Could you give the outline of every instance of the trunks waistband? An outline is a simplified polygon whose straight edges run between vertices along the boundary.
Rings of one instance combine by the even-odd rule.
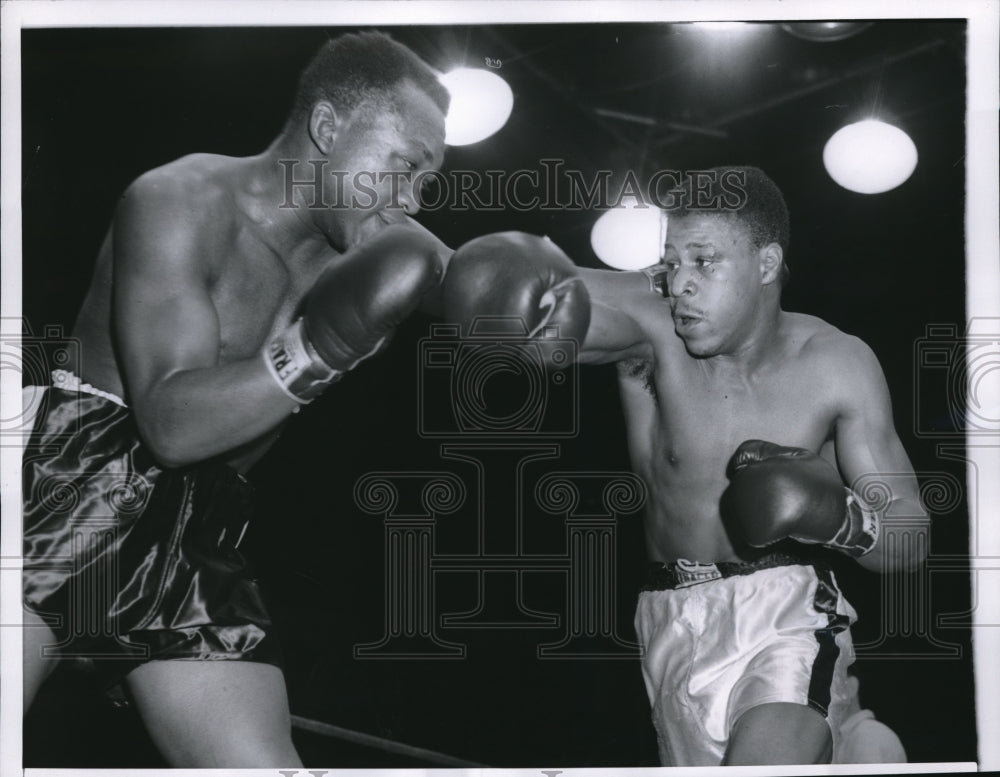
[[[761,570],[794,565],[811,565],[813,562],[798,556],[785,553],[772,553],[755,560],[747,562],[725,562],[703,563],[680,559],[674,562],[663,563],[653,562],[648,566],[642,591],[653,591],[678,589],[733,576],[748,575]]]
[[[51,375],[53,387],[65,390],[86,393],[104,398],[123,407],[128,407],[123,399],[111,393],[98,389],[90,384],[82,382],[80,378],[74,372],[58,369],[52,371]]]

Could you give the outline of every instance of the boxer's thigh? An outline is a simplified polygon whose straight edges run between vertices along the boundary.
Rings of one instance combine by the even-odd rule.
[[[824,717],[808,706],[790,703],[768,703],[746,710],[734,724],[722,765],[804,764],[821,764],[830,763],[832,752],[832,739],[830,729]]]
[[[194,660],[168,660],[145,663],[128,674],[127,683],[143,721],[152,739],[171,766],[191,768],[247,768],[292,767],[302,765],[291,741],[290,716],[284,679],[281,670],[270,664],[233,660],[202,661]]]
[[[44,647],[56,645],[58,641],[56,635],[40,617],[25,609],[23,620],[23,702],[25,711],[29,708],[40,686],[56,667],[58,661],[56,657],[44,655]]]

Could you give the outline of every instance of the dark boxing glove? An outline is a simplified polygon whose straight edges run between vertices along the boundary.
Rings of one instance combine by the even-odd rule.
[[[524,323],[523,332],[533,338],[555,337],[583,342],[590,320],[590,302],[589,295],[572,261],[549,239],[519,232],[506,232],[487,235],[467,242],[458,249],[450,261],[441,289],[444,318],[449,322],[459,324],[465,334],[472,334],[475,319],[519,319]]]
[[[860,498],[843,485],[838,472],[819,456],[805,449],[786,447],[760,440],[749,440],[739,446],[729,463],[727,472],[730,482],[722,497],[721,510],[723,517],[753,547],[764,547],[787,537],[808,544],[821,544],[837,549],[858,558],[870,551],[878,540],[880,527],[878,514],[866,508]]]
[[[309,402],[361,361],[375,354],[399,324],[413,312],[426,294],[440,282],[443,266],[437,244],[431,236],[407,226],[391,226],[342,256],[332,260],[322,272],[306,297],[303,316],[272,340],[264,349],[264,358],[272,374],[289,396],[301,403]]]

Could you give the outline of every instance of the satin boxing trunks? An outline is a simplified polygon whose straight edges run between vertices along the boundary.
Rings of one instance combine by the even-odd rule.
[[[785,702],[807,705],[825,716],[835,739],[848,702],[846,667],[855,660],[849,629],[857,614],[841,594],[830,569],[776,553],[751,563],[700,564],[686,561],[651,565],[647,582],[638,599],[635,626],[644,651],[642,667],[663,766],[714,766],[721,765],[733,725],[749,709],[766,703]]]
[[[49,624],[57,636],[54,644],[44,648],[45,655],[92,658],[102,681],[110,687],[139,664],[154,659],[242,660],[279,664],[276,637],[267,635],[271,622],[255,580],[238,548],[251,516],[252,488],[242,476],[222,462],[210,461],[175,469],[160,469],[140,440],[133,417],[120,399],[81,383],[73,374],[57,371],[41,403],[23,459],[23,585],[25,605]],[[28,388],[37,399],[39,388]]]

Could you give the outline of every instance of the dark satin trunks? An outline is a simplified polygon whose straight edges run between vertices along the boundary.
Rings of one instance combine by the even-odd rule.
[[[45,655],[91,658],[104,684],[113,685],[136,666],[153,659],[244,660],[281,665],[275,636],[269,634],[271,621],[247,562],[238,548],[252,513],[252,488],[242,476],[222,462],[210,461],[176,469],[160,469],[142,444],[130,410],[106,397],[49,387],[24,454],[23,476],[24,596],[26,606],[45,620],[56,634],[56,644],[45,647]]]

